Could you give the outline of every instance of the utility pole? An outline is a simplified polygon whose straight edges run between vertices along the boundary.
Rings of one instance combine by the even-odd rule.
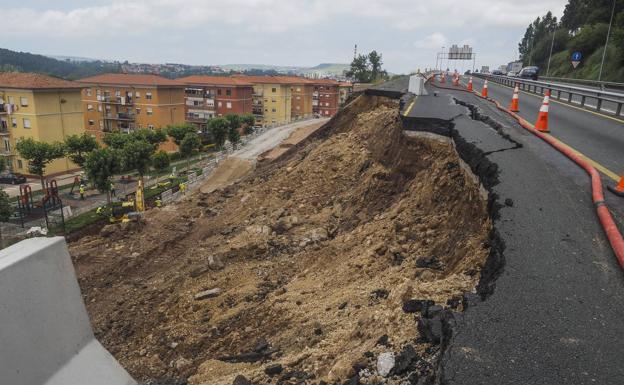
[[[603,52],[600,69],[598,81],[601,81],[602,74],[603,70],[604,60],[605,60],[606,52],[610,35],[610,32],[614,15],[616,0],[613,0],[613,4],[612,9],[609,26],[604,49],[603,48]]]
[[[354,51],[354,61],[357,57],[357,44],[355,44]]]
[[[551,43],[549,56],[547,70],[546,75],[548,78],[549,74],[549,70],[551,62],[552,53],[554,44],[555,35],[556,31],[556,26],[555,29],[553,31]]]

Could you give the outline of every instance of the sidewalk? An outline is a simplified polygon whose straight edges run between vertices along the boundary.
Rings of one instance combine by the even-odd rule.
[[[467,93],[438,90],[440,97],[419,97],[409,116],[452,120],[460,139],[472,144],[485,153],[498,167],[498,180],[492,188],[502,206],[494,224],[504,245],[502,273],[493,283],[493,293],[482,302],[477,296],[467,296],[467,311],[456,315],[457,322],[441,362],[439,377],[446,385],[485,384],[611,384],[622,383],[624,368],[619,361],[624,354],[622,313],[624,308],[624,284],[622,273],[597,219],[591,199],[589,178],[585,172],[547,144],[520,127],[512,120],[489,104]],[[454,104],[453,97],[478,106],[484,113],[503,125],[502,131],[520,144],[520,148],[483,122],[472,120],[466,108]],[[607,202],[620,226],[624,217],[624,201],[606,193]]]

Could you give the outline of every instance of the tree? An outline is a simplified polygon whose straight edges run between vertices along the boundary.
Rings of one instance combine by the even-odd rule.
[[[180,124],[178,125],[171,125],[167,126],[166,131],[169,136],[173,139],[176,145],[180,146],[182,141],[188,133],[197,133],[197,128],[190,124]]]
[[[246,135],[253,133],[253,127],[255,123],[255,116],[252,114],[246,114],[241,117],[241,121],[244,126],[244,130]]]
[[[170,165],[170,158],[169,154],[165,151],[161,150],[152,155],[152,165],[157,172],[160,173],[167,169]]]
[[[230,125],[230,129],[236,129],[240,128],[241,124],[241,120],[240,116],[233,114],[226,114],[225,117],[228,121]]]
[[[219,117],[217,118],[213,118],[208,121],[208,126],[211,134],[218,148],[222,148],[225,141],[228,134],[229,126],[229,122],[225,118]]]
[[[116,149],[122,149],[127,143],[133,139],[130,135],[122,133],[107,133],[103,139],[104,143],[110,147]]]
[[[6,157],[0,157],[0,173],[4,171],[6,169],[7,165],[7,161]]]
[[[99,148],[94,150],[87,155],[85,160],[84,167],[89,178],[99,191],[107,194],[107,200],[110,204],[110,194],[111,184],[110,180],[113,175],[121,170],[121,157],[120,150],[111,148]]]
[[[153,130],[147,129],[140,129],[129,134],[132,141],[133,140],[142,140],[152,144],[156,149],[162,143],[167,142],[167,134],[164,130],[160,129]]]
[[[46,166],[54,160],[63,157],[65,153],[65,149],[63,144],[59,142],[47,143],[49,142],[39,142],[31,138],[27,138],[17,141],[16,148],[21,157],[28,161],[28,168],[29,172],[40,177],[42,187],[45,191],[44,175]]]
[[[13,207],[10,202],[10,199],[8,195],[4,190],[0,189],[0,222],[8,222],[13,212]],[[0,223],[0,248],[4,248],[4,244],[2,236],[2,229]]]
[[[384,77],[384,71],[382,69],[383,60],[382,62],[382,55],[373,50],[368,55],[368,60],[370,64],[370,75],[371,81],[375,81],[380,79]]]
[[[140,176],[141,180],[143,180],[143,176],[148,172],[152,161],[152,155],[155,150],[154,146],[149,142],[141,140],[137,140],[133,141],[128,141],[121,151],[123,170],[137,170]]]
[[[368,61],[368,56],[360,54],[355,58],[354,58],[351,64],[350,69],[346,72],[346,76],[353,79],[358,82],[362,83],[366,83],[370,82],[371,74]]]
[[[84,133],[80,135],[71,135],[66,137],[64,143],[68,157],[76,164],[83,169],[85,163],[87,154],[99,147],[97,140],[92,136]]]
[[[187,169],[190,168],[190,157],[194,149],[199,149],[201,146],[201,141],[197,133],[190,132],[186,134],[179,147],[179,152],[182,158],[187,158]]]
[[[228,140],[234,145],[236,145],[240,140],[240,134],[237,128],[230,127],[228,133]]]

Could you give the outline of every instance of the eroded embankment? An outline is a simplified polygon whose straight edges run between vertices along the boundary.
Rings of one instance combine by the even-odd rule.
[[[432,375],[449,313],[443,307],[461,310],[463,293],[474,291],[490,251],[491,227],[487,202],[473,176],[466,173],[452,144],[429,139],[406,138],[395,101],[375,96],[363,96],[282,159],[262,166],[236,184],[207,194],[198,193],[175,205],[149,211],[143,225],[123,230],[108,227],[103,235],[86,237],[70,246],[97,337],[133,375],[140,379],[155,378],[188,379],[190,384],[230,385],[241,374],[255,384],[326,383],[398,384],[407,378],[414,382]],[[394,368],[387,374],[384,369],[394,353]]]

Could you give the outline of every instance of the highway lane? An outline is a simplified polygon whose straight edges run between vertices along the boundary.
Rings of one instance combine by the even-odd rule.
[[[586,85],[566,83],[553,81],[543,80],[540,79],[539,81],[557,84],[563,86],[568,86],[587,89],[590,93],[600,89],[598,87]],[[602,111],[608,114],[615,115],[617,108],[617,104],[609,101],[603,101],[601,108]],[[598,100],[595,98],[587,97],[583,106],[596,110]],[[608,97],[618,100],[624,98],[624,91],[615,89],[607,89],[606,92],[621,94],[621,97],[614,97],[610,96]],[[575,105],[580,107],[582,99],[581,95],[572,95],[571,102]],[[562,91],[561,96],[562,101],[567,101],[569,94]],[[552,95],[556,97],[556,92]],[[624,119],[624,115],[619,117]]]
[[[557,102],[551,98],[549,110],[549,122],[550,134],[608,169],[618,176],[624,175],[624,119],[620,119],[601,115],[572,106]],[[521,92],[519,100],[520,115],[532,123],[536,121],[543,97],[533,94]],[[513,93],[513,89],[488,81],[489,91],[489,96],[505,106],[509,106]],[[483,79],[473,77],[474,90],[481,92]],[[466,83],[467,79],[461,80]]]

